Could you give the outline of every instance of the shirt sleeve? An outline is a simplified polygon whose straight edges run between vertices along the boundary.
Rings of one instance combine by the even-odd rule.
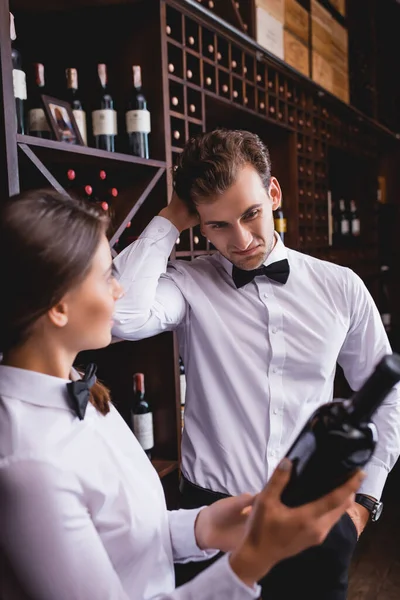
[[[375,303],[361,279],[353,272],[349,270],[348,291],[348,300],[350,311],[350,325],[348,333],[339,355],[338,361],[352,389],[357,391],[372,372],[377,364],[384,355],[392,353],[390,345]],[[378,430],[378,443],[373,457],[364,469],[367,475],[360,488],[359,493],[363,493],[379,499],[386,481],[387,475],[394,465],[400,454],[400,386],[396,385],[372,418]]]
[[[170,594],[159,596],[153,600],[247,600],[260,598],[261,588],[258,584],[250,588],[239,579],[230,567],[229,560],[229,555],[225,555],[214,563],[191,581],[175,590]],[[264,600],[269,598],[264,596]]]
[[[81,600],[85,599],[108,600],[139,600],[133,589],[131,594],[125,591],[93,524],[88,508],[81,502],[82,492],[79,482],[73,474],[36,459],[18,460],[10,459],[0,467],[0,552],[11,567],[20,587],[31,600]],[[248,587],[233,573],[226,555],[188,584],[170,592],[158,594],[152,600],[245,600],[259,597],[260,586]],[[189,514],[181,525],[182,530],[194,525],[195,514]],[[191,547],[193,540],[188,540],[187,549]]]
[[[167,273],[167,263],[179,233],[175,226],[167,219],[157,216],[150,223],[137,240],[121,252],[114,260],[118,279],[124,290],[125,294],[117,303],[114,318],[113,336],[129,340],[137,340],[175,329],[184,319],[186,312],[186,302],[180,290]]]
[[[168,511],[169,525],[173,557],[174,562],[184,563],[192,561],[199,561],[211,558],[217,554],[218,550],[211,549],[209,550],[201,550],[197,545],[195,535],[195,522],[198,514],[203,507],[197,509]]]
[[[17,579],[20,586],[31,600],[79,600],[92,598],[98,600],[129,600],[98,535],[87,509],[80,500],[82,493],[79,483],[72,474],[60,470],[49,464],[34,460],[11,461],[0,469],[0,546]]]

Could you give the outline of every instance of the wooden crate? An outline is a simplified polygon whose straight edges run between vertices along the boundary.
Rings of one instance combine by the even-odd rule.
[[[302,7],[296,0],[285,0],[285,28],[296,36],[305,43],[308,44],[309,40],[309,12]]]
[[[347,15],[346,14],[346,5],[345,0],[330,0],[331,3],[336,10],[343,16]]]
[[[333,68],[331,64],[321,55],[317,52],[313,50],[312,53],[312,79],[322,87],[328,90],[328,91],[332,91],[333,81]]]
[[[332,93],[339,98],[345,102],[349,104],[349,76],[348,71],[344,71],[335,67],[336,66],[332,65]]]
[[[308,77],[310,76],[310,55],[308,46],[290,32],[286,30],[284,32],[284,60],[293,67]]]
[[[332,21],[331,55],[332,65],[336,68],[346,72],[348,71],[348,34],[347,29],[342,26],[336,20]]]

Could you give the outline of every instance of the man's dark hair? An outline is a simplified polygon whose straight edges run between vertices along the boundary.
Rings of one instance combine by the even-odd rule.
[[[271,178],[271,163],[268,149],[256,134],[247,131],[218,129],[208,133],[203,133],[189,140],[186,144],[183,151],[179,156],[174,172],[174,186],[177,194],[193,211],[196,203],[224,192],[235,183],[239,171],[247,164],[252,165],[258,173],[266,190],[269,186]]]

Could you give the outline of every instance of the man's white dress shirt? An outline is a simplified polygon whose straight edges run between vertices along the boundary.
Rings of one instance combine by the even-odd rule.
[[[70,408],[65,380],[11,367],[0,365],[0,599],[5,600],[127,600],[239,600],[259,597],[259,587],[249,588],[232,572],[226,555],[188,584],[174,591],[173,561],[201,560],[210,556],[210,552],[201,551],[195,543],[194,522],[199,510],[167,512],[160,479],[133,434],[113,406],[109,414],[103,416],[90,403],[82,422]]]
[[[220,254],[198,258],[191,262],[177,260],[166,264],[180,232],[164,217],[155,217],[137,240],[114,259],[126,295],[118,302],[113,333],[120,338],[136,340],[154,335],[163,331],[176,330],[187,379],[185,422],[182,443],[182,471],[191,482],[214,491],[236,494],[246,491],[256,493],[262,488],[308,418],[318,406],[332,400],[336,362],[340,364],[352,389],[358,390],[381,357],[392,352],[377,309],[361,278],[349,269],[308,256],[286,248],[277,235],[276,245],[264,265],[287,258],[291,267],[289,278],[285,286],[261,276],[238,290],[232,279],[232,264]],[[373,418],[379,431],[379,444],[373,458],[366,468],[367,474],[360,491],[379,499],[388,473],[400,453],[400,408],[399,391],[396,387]]]

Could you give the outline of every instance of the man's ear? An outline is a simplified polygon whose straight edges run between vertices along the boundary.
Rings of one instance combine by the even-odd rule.
[[[271,198],[272,202],[272,209],[275,210],[280,206],[282,199],[282,193],[278,180],[274,177],[272,177],[270,183],[269,194]]]
[[[65,327],[68,322],[68,308],[66,302],[61,301],[50,309],[47,314],[49,318],[53,325],[59,328]]]

